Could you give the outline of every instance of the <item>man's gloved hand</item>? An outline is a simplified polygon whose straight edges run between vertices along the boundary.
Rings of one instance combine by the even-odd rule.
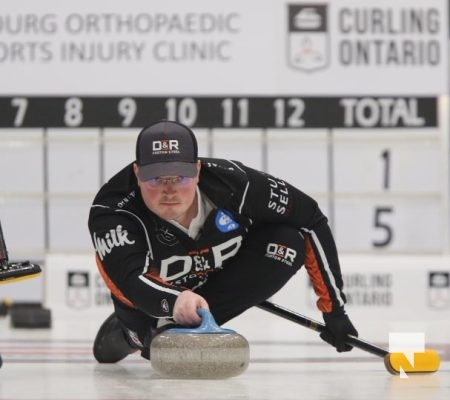
[[[319,335],[323,340],[336,348],[337,352],[346,352],[352,350],[353,346],[346,344],[345,341],[347,335],[358,336],[358,333],[347,315],[343,309],[330,313],[323,313],[323,317],[326,325],[326,330]]]

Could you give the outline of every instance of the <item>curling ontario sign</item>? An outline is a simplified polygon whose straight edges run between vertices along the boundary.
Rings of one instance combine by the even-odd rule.
[[[284,1],[230,0],[223,4],[206,0],[199,0],[187,10],[182,0],[167,2],[154,0],[150,8],[146,0],[134,0],[132,10],[119,0],[113,0],[101,5],[84,0],[74,3],[63,3],[53,0],[24,0],[17,4],[3,4],[0,16],[0,66],[3,72],[0,78],[0,92],[20,94],[103,94],[132,93],[136,95],[174,93],[240,95],[243,90],[256,96],[274,93],[312,95],[346,95],[369,94],[435,95],[447,90],[448,73],[446,51],[448,41],[447,0],[413,0],[406,2],[383,0]],[[128,79],[115,79],[111,86],[111,77],[126,76]]]
[[[440,66],[447,52],[439,38],[440,34],[446,30],[438,7],[432,2],[422,5],[412,2],[408,5],[399,6],[393,3],[385,8],[366,1],[354,6],[340,2],[333,2],[337,7],[329,17],[330,4],[300,3],[288,4],[288,64],[294,68],[308,72],[317,71],[330,65],[330,37],[333,37],[333,62],[345,68],[380,67],[402,67],[407,66],[411,68]],[[330,34],[330,25],[334,29]]]

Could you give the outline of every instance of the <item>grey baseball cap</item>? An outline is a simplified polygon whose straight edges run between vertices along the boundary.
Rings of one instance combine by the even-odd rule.
[[[139,178],[143,181],[162,176],[176,176],[195,177],[197,174],[197,164],[198,156],[197,141],[192,131],[187,127],[177,122],[164,120],[157,122],[142,129],[138,136],[136,146],[136,162],[139,167]]]

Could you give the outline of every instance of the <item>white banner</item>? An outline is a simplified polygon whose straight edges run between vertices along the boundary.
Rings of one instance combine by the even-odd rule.
[[[357,320],[377,320],[386,322],[407,321],[446,321],[450,314],[450,258],[433,256],[414,257],[400,256],[369,257],[343,255],[341,260],[347,304],[345,309]],[[94,255],[49,254],[45,260],[45,306],[53,310],[56,316],[83,316],[83,318],[107,316],[113,309],[110,294],[96,268]],[[274,302],[321,321],[321,315],[316,306],[317,297],[312,290],[306,271],[303,267],[273,298]]]
[[[44,302],[46,307],[51,309],[53,317],[57,319],[64,317],[89,319],[90,318],[97,318],[100,320],[110,314],[114,309],[109,291],[99,273],[95,264],[95,255],[85,255],[51,254],[46,257],[45,268],[45,289]]]
[[[450,258],[437,256],[362,256],[346,254],[340,257],[344,283],[344,289],[347,299],[346,309],[355,320],[376,320],[392,323],[403,321],[447,321],[450,315]],[[314,292],[304,269],[302,269],[291,281],[274,296],[274,301],[303,314],[314,316],[317,320],[321,320],[321,315],[316,306],[317,297]]]
[[[56,0],[3,0],[0,12],[0,94],[53,94],[129,94],[133,95],[184,94],[258,95],[271,94],[329,95],[388,94],[436,95],[448,92],[448,23],[447,0],[330,0],[326,1],[246,0],[212,1],[208,0],[174,1],[121,0],[63,2]]]

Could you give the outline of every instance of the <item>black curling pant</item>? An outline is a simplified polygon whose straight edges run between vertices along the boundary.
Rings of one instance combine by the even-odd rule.
[[[243,242],[242,247],[234,257],[225,263],[223,269],[211,274],[205,284],[195,291],[206,299],[216,321],[221,325],[250,308],[260,303],[273,295],[283,287],[288,281],[303,265],[305,254],[303,237],[299,231],[289,226],[275,225],[266,225],[262,228],[254,227]]]
[[[303,237],[299,231],[293,228],[277,224],[261,226],[261,228],[253,227],[243,241],[241,248],[235,256],[224,263],[223,268],[210,274],[206,283],[194,291],[205,298],[208,303],[212,314],[219,325],[221,325],[252,307],[269,298],[282,288],[304,263],[305,251],[305,246]],[[136,333],[142,343],[148,342],[150,330],[156,327],[157,319],[153,318],[138,310],[133,310],[114,300],[116,313],[123,325],[131,341],[133,334],[130,330]]]

